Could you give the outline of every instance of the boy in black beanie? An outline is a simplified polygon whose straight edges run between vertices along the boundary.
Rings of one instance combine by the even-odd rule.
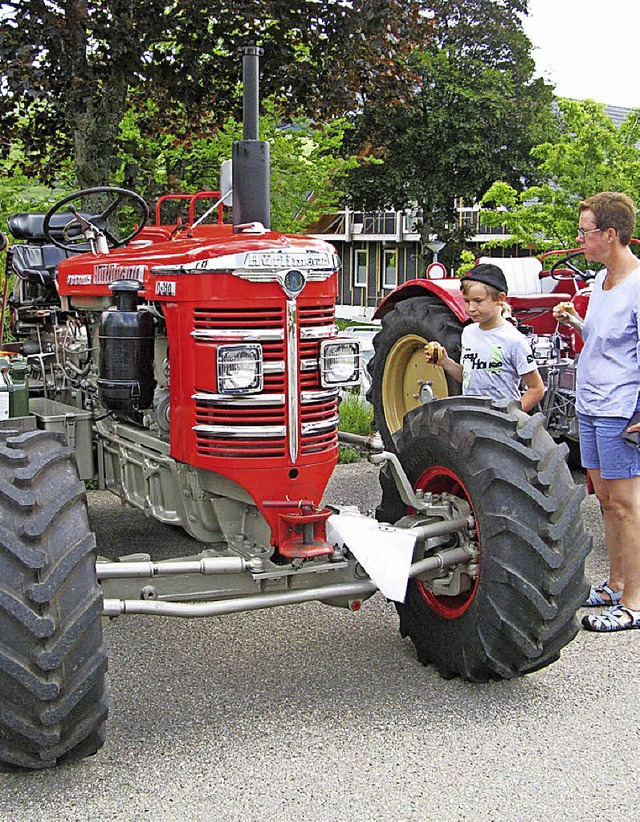
[[[461,340],[461,359],[459,363],[449,357],[446,349],[437,342],[427,343],[425,353],[428,362],[440,366],[457,381],[461,382],[463,395],[483,396],[495,399],[518,399],[524,411],[530,411],[544,396],[545,389],[527,338],[504,318],[508,310],[507,296],[508,290],[504,272],[496,265],[483,263],[478,265],[461,279],[461,287],[468,314],[473,323],[463,328]],[[521,380],[526,387],[523,394],[520,390]]]

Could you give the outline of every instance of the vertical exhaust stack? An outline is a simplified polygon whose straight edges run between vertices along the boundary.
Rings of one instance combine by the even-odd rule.
[[[233,191],[233,224],[236,231],[240,225],[253,222],[261,222],[265,228],[270,229],[270,148],[268,142],[259,140],[259,58],[263,53],[262,48],[251,45],[242,48],[243,62],[243,140],[234,142],[232,155]]]

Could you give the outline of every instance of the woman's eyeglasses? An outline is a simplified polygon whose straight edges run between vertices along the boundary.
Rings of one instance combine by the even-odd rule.
[[[577,231],[577,235],[580,240],[584,240],[588,234],[598,231],[602,231],[601,229],[597,228],[590,229],[584,230],[580,228]]]

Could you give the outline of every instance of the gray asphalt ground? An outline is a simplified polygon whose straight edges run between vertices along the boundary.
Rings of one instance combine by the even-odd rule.
[[[312,604],[196,621],[128,616],[113,621],[109,627],[111,712],[107,743],[97,756],[51,772],[0,771],[0,820],[394,820],[640,820],[640,630],[605,637],[581,631],[557,662],[540,672],[512,681],[478,685],[440,679],[433,669],[417,664],[412,645],[399,637],[395,609],[378,594],[357,613]],[[109,493],[90,493],[91,518],[102,551],[110,555],[186,541],[180,532],[123,509]],[[379,499],[376,469],[364,463],[338,467],[326,498],[372,511]],[[601,520],[594,498],[584,502],[583,515],[595,542],[587,567],[593,581],[605,573]]]

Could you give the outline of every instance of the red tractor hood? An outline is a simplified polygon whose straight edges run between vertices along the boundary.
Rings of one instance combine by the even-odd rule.
[[[61,295],[110,295],[109,284],[120,279],[136,279],[143,283],[150,274],[196,274],[206,272],[244,270],[281,270],[294,269],[335,270],[339,263],[334,247],[325,241],[305,236],[294,236],[271,232],[258,235],[236,233],[217,238],[204,238],[184,239],[138,246],[134,244],[101,255],[88,253],[73,256],[61,262],[58,269],[58,287]]]

